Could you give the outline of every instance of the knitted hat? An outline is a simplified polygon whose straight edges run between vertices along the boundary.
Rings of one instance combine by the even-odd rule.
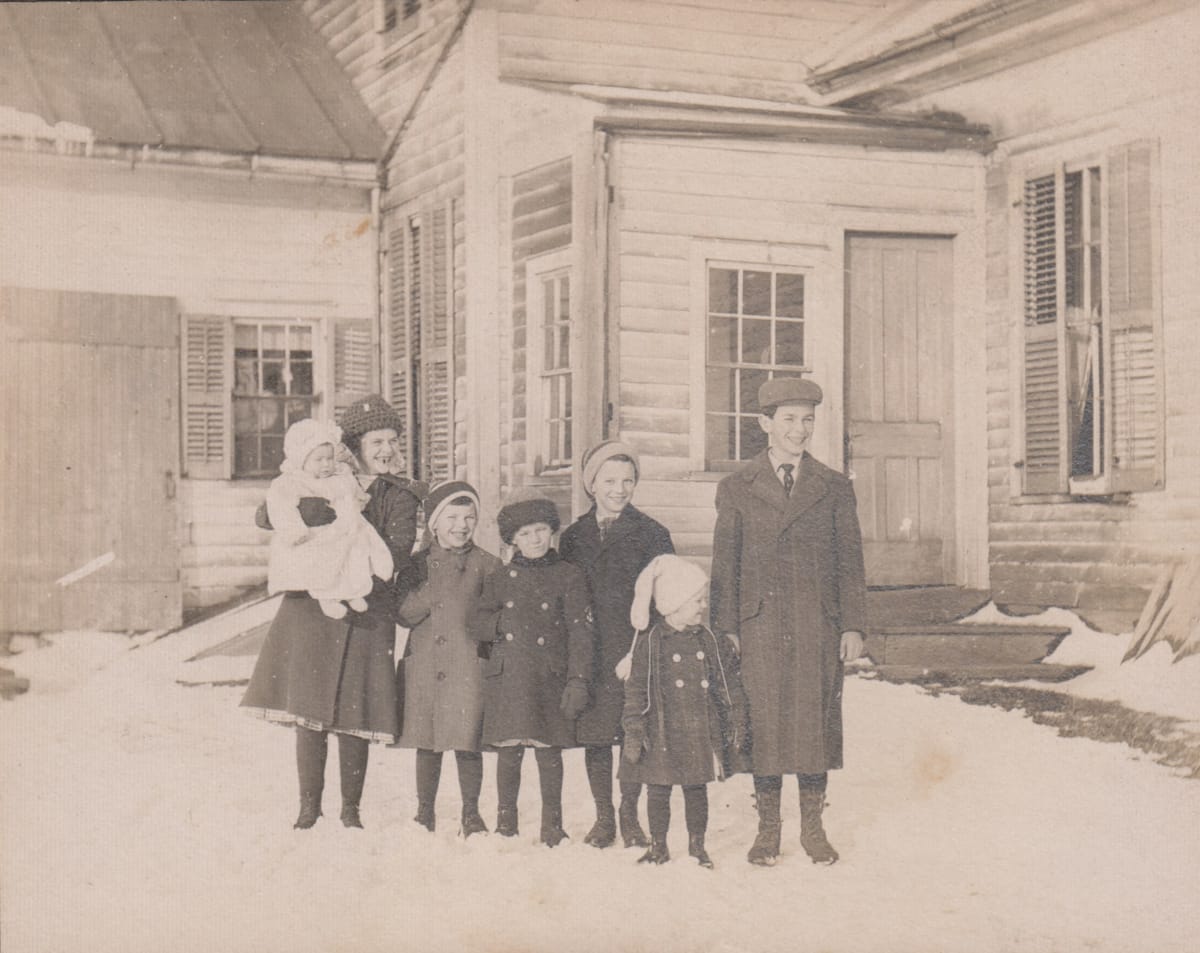
[[[357,442],[364,434],[375,430],[392,429],[401,434],[405,428],[399,415],[378,393],[355,398],[343,411],[340,422],[345,440]]]
[[[607,440],[586,451],[582,459],[582,484],[585,491],[590,496],[594,496],[593,490],[596,477],[601,466],[607,461],[618,456],[627,456],[633,462],[635,481],[640,477],[640,464],[638,455],[635,449],[629,445],[617,440]]]
[[[434,487],[424,501],[424,505],[427,516],[426,524],[432,532],[440,516],[446,507],[456,500],[466,496],[475,505],[477,514],[481,508],[477,492],[468,482],[455,480],[442,482]]]
[[[709,580],[704,571],[694,563],[673,554],[664,554],[653,559],[640,573],[636,582],[630,613],[631,624],[638,631],[644,630],[649,624],[651,596],[660,614],[666,616],[678,609],[689,599],[707,587]]]
[[[511,496],[509,501],[500,510],[497,516],[498,529],[502,540],[508,545],[512,545],[514,536],[522,527],[535,523],[547,523],[553,532],[557,532],[561,525],[557,509],[554,503],[546,497],[527,491],[519,491]]]
[[[284,459],[280,466],[281,472],[288,473],[302,472],[304,464],[309,454],[321,444],[330,444],[336,449],[341,442],[341,429],[335,425],[322,423],[314,419],[308,418],[294,422],[287,430],[284,441]]]

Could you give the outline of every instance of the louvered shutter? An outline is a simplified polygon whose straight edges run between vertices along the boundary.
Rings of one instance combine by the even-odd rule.
[[[1163,485],[1163,395],[1158,326],[1158,280],[1157,217],[1154,176],[1157,165],[1157,143],[1142,140],[1113,151],[1107,158],[1109,312],[1108,316],[1112,442],[1113,489],[1119,491],[1147,490]]]
[[[371,322],[367,319],[338,318],[332,324],[333,405],[334,419],[339,422],[345,408],[353,398],[374,391],[376,377],[374,356],[376,352],[372,339]]]
[[[433,483],[453,476],[453,404],[452,381],[453,315],[452,268],[452,205],[434,208],[428,215],[428,224],[424,231],[427,270],[426,291],[422,313],[422,458],[421,477]]]
[[[230,326],[225,316],[184,315],[183,320],[183,454],[185,475],[192,478],[205,479],[226,479],[230,477],[229,425],[231,382]]]
[[[407,466],[411,475],[414,466],[413,425],[414,410],[412,370],[412,353],[409,287],[410,249],[409,226],[406,218],[398,217],[388,234],[388,319],[386,323],[385,360],[385,382],[388,401],[400,415],[404,424],[404,433],[400,436]]]
[[[1031,494],[1053,493],[1065,488],[1063,397],[1058,296],[1055,175],[1048,175],[1026,180],[1023,205],[1024,215],[1024,342],[1023,393],[1024,425],[1024,492]]]

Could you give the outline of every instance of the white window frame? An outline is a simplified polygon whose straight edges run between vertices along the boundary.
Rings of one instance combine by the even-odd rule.
[[[526,315],[526,456],[533,476],[569,474],[579,455],[578,436],[582,334],[578,317],[577,291],[573,279],[573,251],[568,247],[528,258],[525,265]],[[548,372],[544,365],[544,323],[545,307],[544,282],[552,278],[563,278],[568,282],[569,308],[567,317],[569,361],[564,373],[570,377],[571,401],[571,458],[548,464],[546,460],[550,452],[547,428],[551,408],[546,394]]]
[[[825,326],[818,316],[825,313],[828,295],[823,283],[829,261],[826,247],[755,242],[729,242],[714,241],[693,243],[690,271],[691,333],[690,337],[689,466],[696,473],[720,473],[744,464],[744,460],[737,463],[714,466],[709,464],[706,442],[708,344],[708,283],[710,266],[795,273],[804,276],[804,366],[795,369],[806,377],[826,376],[834,368],[825,366],[818,358],[817,334],[836,330]],[[842,333],[839,322],[834,341],[832,336],[829,344],[835,349],[841,346]]]

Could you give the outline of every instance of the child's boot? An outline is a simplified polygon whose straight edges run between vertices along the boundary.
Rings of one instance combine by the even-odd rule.
[[[461,833],[464,838],[480,833],[487,833],[488,829],[478,810],[478,802],[482,784],[482,756],[476,752],[457,751],[456,756],[462,806]]]
[[[705,846],[705,835],[699,833],[689,834],[689,845],[688,850],[689,856],[696,858],[700,866],[709,869],[713,869],[714,865],[706,851]]]
[[[461,831],[463,838],[468,838],[474,834],[483,833],[488,833],[488,829],[478,810],[478,805],[464,805],[462,810]]]
[[[321,793],[317,792],[301,794],[299,814],[293,828],[303,830],[312,828],[322,814],[321,807]]]
[[[659,838],[655,837],[650,842],[649,849],[639,858],[638,863],[664,864],[670,860],[670,855],[665,838]]]
[[[498,835],[506,837],[514,837],[519,834],[518,811],[515,804],[511,805],[499,804],[495,831]]]
[[[800,791],[801,825],[800,841],[803,848],[815,864],[831,865],[838,860],[839,855],[829,842],[823,828],[822,817],[825,800],[825,792],[823,788],[801,786]]]
[[[540,841],[547,846],[553,848],[568,838],[562,826],[562,815],[561,806],[544,806],[541,819]]]
[[[777,861],[780,850],[781,828],[779,778],[774,778],[775,784],[761,784],[756,777],[755,788],[755,798],[759,820],[757,836],[747,856],[749,863],[761,866],[773,866]]]
[[[413,818],[414,822],[424,827],[431,833],[435,832],[436,826],[436,821],[434,804],[426,801],[419,801],[417,813]]]
[[[343,735],[338,739],[342,801],[340,820],[346,828],[363,829],[359,810],[359,806],[364,785],[369,751],[367,743],[364,739]]]
[[[435,832],[436,827],[435,808],[436,798],[440,780],[443,753],[425,749],[418,749],[416,756],[416,772],[418,807],[414,822],[424,827],[431,833]]]
[[[596,801],[597,817],[595,823],[584,839],[584,843],[599,848],[606,848],[612,845],[616,838],[616,819],[614,807],[610,799],[607,803]]]
[[[625,847],[639,846],[643,847],[649,846],[650,842],[640,824],[638,817],[638,801],[642,785],[623,781],[620,786],[621,790],[621,801],[619,811],[619,819],[621,836]]]
[[[300,811],[293,828],[302,830],[311,829],[322,814],[321,808],[324,780],[324,773],[327,750],[327,733],[296,727],[296,752],[300,797]]]

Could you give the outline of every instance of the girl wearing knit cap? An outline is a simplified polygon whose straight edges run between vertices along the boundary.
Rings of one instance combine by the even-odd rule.
[[[393,742],[399,732],[394,654],[396,605],[404,595],[424,487],[394,473],[400,463],[403,424],[396,412],[377,394],[351,401],[341,419],[342,441],[362,466],[356,477],[368,500],[361,514],[380,536],[390,554],[395,574],[375,579],[363,611],[350,611],[342,620],[328,617],[306,590],[286,591],[266,637],[241,706],[253,714],[294,728],[301,808],[294,827],[308,830],[320,819],[329,733],[337,735],[342,800],[341,823],[347,828],[362,828],[359,806],[364,784],[370,742]],[[314,527],[334,522],[338,515],[321,497],[306,497],[297,504],[306,525]],[[272,529],[265,506],[260,508],[256,521],[264,529]]]
[[[550,543],[560,524],[554,503],[543,496],[512,500],[499,511],[497,521],[502,541],[518,550],[509,564],[486,580],[473,630],[476,640],[492,644],[485,668],[483,744],[499,748],[497,765],[498,813],[496,832],[506,837],[518,834],[517,802],[524,749],[533,746],[538,767],[542,802],[540,841],[553,848],[566,837],[562,824],[562,748],[575,745],[575,720],[588,703],[593,654],[592,610],[586,577],[579,568],[562,560]]]
[[[335,458],[341,442],[341,428],[305,418],[292,424],[285,435],[281,475],[273,480],[265,497],[269,516],[274,529],[270,545],[268,576],[268,593],[305,589],[326,615],[339,620],[347,614],[347,606],[361,612],[368,608],[364,597],[372,591],[374,577],[390,581],[394,570],[391,554],[380,536],[361,514],[368,498],[348,466]],[[300,499],[320,497],[332,506],[337,518],[330,524],[311,528],[305,525],[299,510]]]
[[[714,634],[701,620],[706,616],[708,580],[704,572],[694,564],[671,554],[657,558],[639,575],[629,621],[639,632],[633,647],[631,673],[625,685],[624,725],[625,736],[619,778],[646,784],[651,844],[638,862],[660,864],[670,859],[667,844],[671,787],[677,784],[683,788],[689,854],[707,869],[713,866],[704,846],[708,812],[707,783],[749,768],[749,716],[732,644]],[[651,597],[662,619],[650,625]]]
[[[475,614],[486,578],[501,567],[500,559],[473,543],[480,507],[478,494],[468,482],[448,481],[434,487],[425,501],[428,539],[414,559],[415,578],[420,583],[405,599],[398,612],[399,623],[410,628],[398,679],[403,680],[404,710],[399,746],[416,748],[417,823],[434,832],[435,804],[444,752],[454,750],[461,796],[461,833],[464,838],[488,830],[478,810],[483,771],[481,736],[483,713],[483,647],[468,634],[468,624]]]
[[[613,668],[628,653],[633,635],[628,616],[638,575],[654,557],[675,552],[668,529],[631,504],[639,476],[639,458],[633,446],[611,439],[589,450],[582,459],[582,483],[594,505],[563,532],[560,547],[563,559],[576,564],[586,572],[593,596],[596,635],[594,659],[593,701],[577,721],[577,742],[585,747],[585,765],[596,809],[596,821],[584,842],[602,849],[614,843],[617,834],[613,798],[613,746],[620,743],[624,687]],[[638,819],[639,782],[622,781],[619,817],[623,845],[645,847],[649,843]]]

